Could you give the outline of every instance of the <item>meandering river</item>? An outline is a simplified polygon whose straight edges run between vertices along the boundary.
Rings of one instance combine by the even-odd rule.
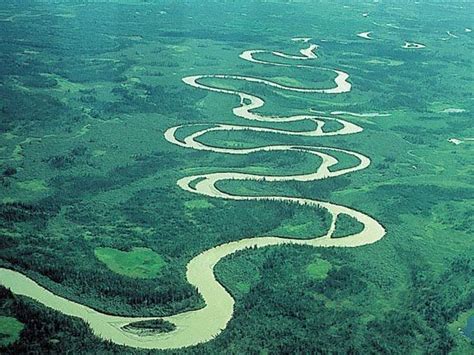
[[[106,314],[56,295],[21,273],[0,267],[0,283],[16,294],[29,297],[48,307],[67,315],[79,318],[86,322],[97,337],[122,345],[147,349],[168,349],[186,347],[209,341],[224,331],[234,312],[234,299],[217,280],[214,273],[214,266],[223,258],[237,251],[255,247],[266,247],[287,244],[309,245],[315,247],[359,247],[376,242],[385,235],[385,230],[376,220],[360,211],[328,202],[296,197],[270,196],[241,196],[227,193],[218,189],[215,184],[222,180],[313,181],[344,175],[364,169],[370,165],[370,159],[362,154],[344,149],[320,146],[286,145],[273,145],[242,149],[217,147],[201,143],[195,139],[213,131],[230,131],[245,130],[312,137],[356,134],[363,131],[362,127],[340,118],[313,115],[275,116],[262,115],[254,111],[265,105],[265,101],[260,97],[244,92],[210,86],[201,82],[206,78],[234,80],[266,85],[281,90],[319,94],[342,94],[351,90],[351,85],[348,81],[349,75],[342,70],[314,67],[302,64],[290,64],[257,59],[264,54],[299,62],[317,59],[315,51],[319,46],[311,43],[309,38],[303,38],[302,42],[307,43],[308,47],[301,49],[299,55],[291,55],[280,52],[260,50],[248,50],[239,55],[241,59],[260,65],[294,67],[304,70],[321,70],[334,72],[334,86],[323,89],[289,87],[263,78],[236,75],[216,74],[196,75],[183,78],[184,83],[198,89],[240,97],[240,104],[232,110],[235,116],[248,121],[279,122],[313,121],[316,128],[306,131],[292,131],[243,125],[216,124],[210,128],[201,129],[202,125],[195,124],[197,131],[180,141],[175,134],[182,126],[170,127],[165,133],[165,137],[170,143],[186,148],[228,154],[230,160],[234,154],[248,154],[259,151],[297,151],[319,156],[323,162],[309,174],[276,176],[229,172],[204,174],[184,177],[177,182],[179,187],[191,193],[229,200],[270,200],[278,202],[289,202],[326,209],[332,216],[331,226],[325,236],[311,239],[299,239],[276,237],[256,237],[239,240],[216,246],[197,255],[187,265],[187,281],[196,287],[206,304],[202,309],[185,312],[161,318],[176,325],[175,331],[162,334],[139,334],[125,330],[124,326],[137,321],[160,319],[159,317],[125,317]],[[361,232],[342,238],[332,238],[337,218],[342,213],[357,219],[364,227]],[[333,152],[351,155],[359,162],[353,166],[333,171],[329,169],[339,163]],[[339,130],[326,132],[323,128],[325,123],[332,120],[341,124]]]

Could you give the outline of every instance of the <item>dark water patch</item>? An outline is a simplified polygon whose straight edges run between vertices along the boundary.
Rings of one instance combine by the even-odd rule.
[[[474,341],[474,315],[471,315],[468,319],[465,327],[463,328],[462,333],[467,337],[473,341]]]

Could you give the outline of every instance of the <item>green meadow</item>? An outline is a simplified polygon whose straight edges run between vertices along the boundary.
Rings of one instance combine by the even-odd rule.
[[[15,342],[20,339],[20,334],[24,327],[24,325],[16,319],[12,317],[0,316],[0,346],[5,347]]]
[[[96,248],[94,252],[97,259],[104,263],[110,270],[118,274],[134,278],[155,278],[166,263],[160,255],[147,248],[140,248],[136,247],[129,251],[122,251],[111,248]]]

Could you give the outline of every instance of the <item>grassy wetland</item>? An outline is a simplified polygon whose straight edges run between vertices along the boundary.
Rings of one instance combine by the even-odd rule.
[[[14,1],[1,4],[0,135],[0,353],[206,353],[385,353],[468,354],[473,352],[472,335],[474,292],[474,200],[473,49],[471,3],[421,1],[417,3],[379,2],[133,1]]]

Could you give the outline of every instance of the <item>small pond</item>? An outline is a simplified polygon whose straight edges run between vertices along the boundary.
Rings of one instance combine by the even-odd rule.
[[[465,336],[474,341],[474,314],[467,319],[467,323],[465,327],[464,327],[462,331]]]

